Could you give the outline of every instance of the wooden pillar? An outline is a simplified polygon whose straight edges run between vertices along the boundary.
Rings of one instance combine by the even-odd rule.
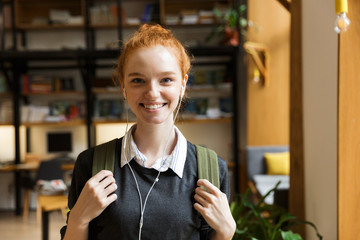
[[[349,13],[348,13],[351,23],[349,30],[339,35],[339,48],[338,105],[338,236],[338,240],[345,240],[360,239],[360,212],[359,208],[360,188],[360,93],[360,76],[359,72],[360,58],[360,5],[358,0],[348,0]]]
[[[301,0],[292,0],[290,8],[291,14],[290,52],[290,156],[291,160],[290,169],[290,181],[289,204],[289,209],[291,213],[295,215],[300,219],[305,219],[304,208],[305,210],[304,183],[304,141],[303,118],[303,99],[302,76],[302,5]],[[305,239],[305,230],[304,226],[300,226],[296,231]]]

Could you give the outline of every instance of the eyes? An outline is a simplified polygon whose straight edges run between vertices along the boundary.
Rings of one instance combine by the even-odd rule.
[[[146,82],[146,80],[142,78],[134,78],[130,80],[131,83],[136,84],[141,84]],[[160,83],[165,84],[169,84],[173,82],[174,80],[174,79],[166,77],[167,78],[162,78],[160,81]]]
[[[166,83],[171,83],[173,80],[170,78],[165,78],[161,80],[161,82]]]
[[[137,84],[145,82],[144,81],[144,80],[140,78],[135,78],[133,79],[129,82]]]

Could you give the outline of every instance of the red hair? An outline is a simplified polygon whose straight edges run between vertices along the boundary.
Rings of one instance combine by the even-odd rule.
[[[189,72],[191,65],[189,56],[186,50],[182,44],[176,39],[170,30],[165,29],[159,25],[151,25],[145,24],[140,26],[133,36],[124,44],[122,52],[118,60],[117,71],[118,76],[121,84],[123,83],[124,77],[124,69],[127,60],[132,53],[138,49],[151,47],[159,45],[169,48],[177,59],[181,72],[183,78]]]

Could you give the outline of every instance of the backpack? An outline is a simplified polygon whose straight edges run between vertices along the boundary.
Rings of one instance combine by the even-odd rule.
[[[218,188],[220,187],[219,178],[218,159],[217,155],[213,150],[203,147],[199,145],[195,145],[197,154],[198,174],[199,179],[206,179],[210,181],[214,185]],[[117,139],[115,139],[97,146],[94,148],[94,152],[92,170],[92,176],[93,176],[103,169],[106,170],[114,171],[115,153],[116,143]]]

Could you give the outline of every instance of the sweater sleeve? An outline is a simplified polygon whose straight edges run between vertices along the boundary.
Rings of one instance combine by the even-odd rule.
[[[76,160],[73,172],[71,186],[69,190],[68,197],[68,208],[71,210],[74,206],[83,188],[87,181],[91,178],[92,160],[93,153],[93,149],[91,148],[80,153]],[[61,228],[60,233],[61,235],[61,239],[63,239],[65,235],[67,226],[66,225]],[[67,219],[66,224],[68,221],[69,211],[67,215]]]

